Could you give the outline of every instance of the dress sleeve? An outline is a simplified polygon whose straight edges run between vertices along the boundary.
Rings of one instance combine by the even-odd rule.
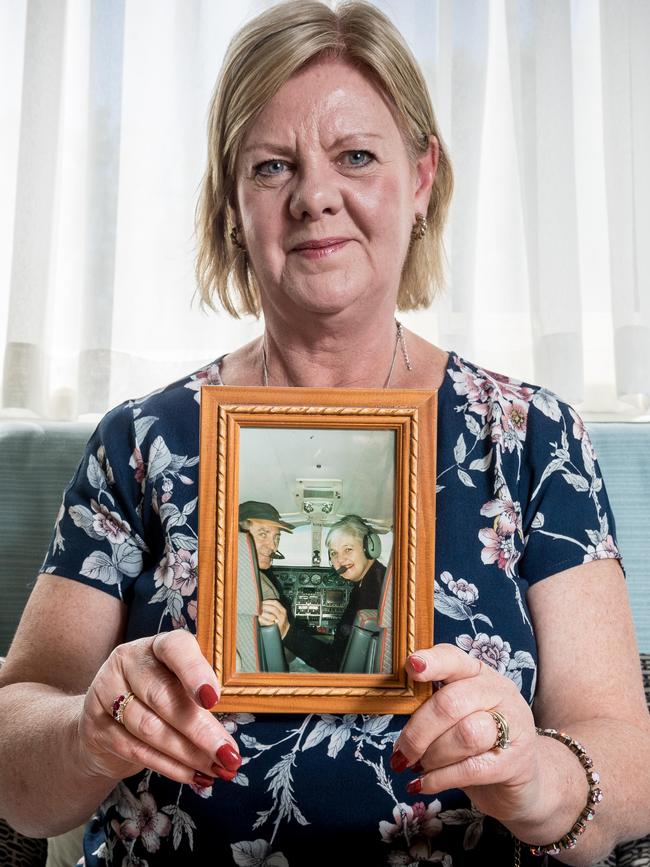
[[[529,430],[530,444],[526,461],[522,471],[522,487],[528,486],[526,494],[522,490],[524,549],[519,565],[519,574],[530,584],[577,565],[601,559],[621,558],[616,539],[614,519],[592,443],[582,420],[572,407],[557,401],[547,413],[537,412],[536,430]]]
[[[141,518],[142,490],[137,467],[134,472],[132,456],[135,452],[135,440],[132,411],[127,403],[109,412],[100,423],[88,443],[76,472],[64,493],[51,540],[41,571],[76,580],[127,601],[134,581],[140,575],[147,552]]]

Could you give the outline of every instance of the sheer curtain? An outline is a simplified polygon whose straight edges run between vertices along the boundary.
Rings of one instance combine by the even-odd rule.
[[[193,214],[204,163],[206,108],[228,39],[240,25],[270,2],[218,3],[210,0],[14,0],[0,5],[0,321],[3,413],[70,418],[100,413],[120,400],[148,392],[260,333],[261,323],[202,312],[193,298]],[[448,289],[431,310],[402,317],[410,327],[442,346],[504,373],[544,384],[594,417],[642,417],[650,403],[650,164],[644,155],[650,152],[650,4],[642,0],[574,0],[558,3],[541,0],[377,0],[408,40],[425,71],[456,172],[456,192],[448,230]]]

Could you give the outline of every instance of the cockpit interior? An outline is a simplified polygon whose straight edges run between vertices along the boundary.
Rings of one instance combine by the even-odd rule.
[[[383,620],[392,609],[392,599],[387,608],[385,601],[392,576],[392,561],[395,483],[395,432],[386,429],[288,428],[244,428],[240,430],[239,502],[256,501],[272,506],[290,530],[279,527],[269,572],[280,596],[290,608],[292,626],[328,646],[332,644],[354,592],[355,581],[345,579],[346,564],[330,563],[331,547],[326,544],[328,532],[347,516],[357,516],[366,524],[373,541],[369,554],[384,567],[383,602],[371,611],[365,610],[354,625],[358,632],[358,620],[381,632],[383,646],[390,642],[390,623],[378,623],[381,606]],[[251,596],[249,605],[239,604],[238,653],[243,670],[273,670],[273,664],[283,670],[308,672],[316,670],[285,647],[277,649],[274,664],[260,645],[269,629],[253,622],[264,592],[254,543],[248,545],[250,556],[240,542],[240,579],[257,586],[258,597]],[[375,648],[372,659],[347,660],[348,671],[386,669]],[[242,633],[252,631],[254,648],[247,663],[241,662]],[[390,658],[390,649],[381,654],[385,660]],[[242,600],[248,591],[240,585]]]

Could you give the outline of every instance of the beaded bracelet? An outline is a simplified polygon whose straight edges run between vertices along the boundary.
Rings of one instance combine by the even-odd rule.
[[[532,854],[536,856],[553,855],[560,853],[562,849],[567,850],[575,848],[579,838],[586,830],[586,823],[594,819],[596,805],[603,800],[603,792],[598,786],[601,777],[593,768],[593,762],[587,755],[583,746],[568,735],[553,729],[545,729],[537,728],[536,731],[538,735],[554,738],[567,746],[576,756],[585,771],[589,787],[589,791],[585,807],[569,832],[558,841],[543,845],[535,845],[525,844]],[[515,847],[517,856],[519,854],[520,844],[517,839]]]

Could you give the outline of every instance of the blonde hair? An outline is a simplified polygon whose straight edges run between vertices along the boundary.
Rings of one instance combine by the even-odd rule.
[[[427,152],[432,134],[440,144],[439,163],[426,216],[428,224],[427,236],[411,244],[403,267],[397,302],[399,311],[427,307],[443,281],[444,253],[442,235],[453,186],[452,169],[439,133],[425,80],[410,50],[393,24],[373,4],[356,0],[341,3],[335,11],[317,0],[289,0],[269,9],[249,22],[235,35],[228,48],[210,106],[208,126],[208,163],[197,208],[196,223],[198,242],[196,273],[201,302],[214,309],[214,294],[233,317],[261,314],[260,290],[245,253],[230,236],[234,226],[232,206],[237,165],[242,143],[254,119],[288,79],[305,65],[321,57],[343,59],[359,67],[388,96],[396,111],[396,118],[412,160]]]

